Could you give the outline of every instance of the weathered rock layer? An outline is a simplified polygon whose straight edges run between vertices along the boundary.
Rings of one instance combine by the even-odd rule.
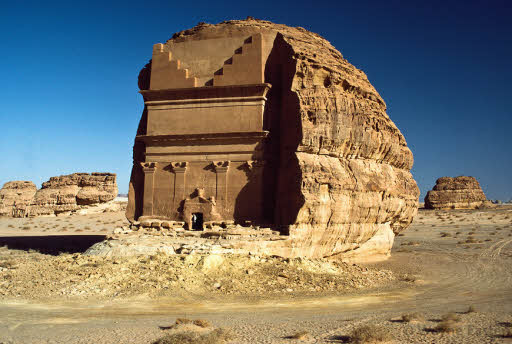
[[[118,190],[115,174],[107,173],[76,173],[72,174],[55,177],[51,177],[49,181],[43,183],[41,189],[37,190],[35,185],[31,181],[11,182],[6,183],[0,191],[0,215],[18,217],[49,215],[53,215],[61,213],[72,212],[79,210],[82,206],[103,203],[113,200],[117,196]]]
[[[442,177],[436,180],[436,184],[433,189],[428,192],[424,200],[425,202],[425,208],[430,209],[476,209],[492,205],[490,201],[488,201],[477,180],[473,177],[467,176],[460,176],[458,177]]]

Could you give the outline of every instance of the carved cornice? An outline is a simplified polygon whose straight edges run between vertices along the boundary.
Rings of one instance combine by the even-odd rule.
[[[256,132],[240,132],[220,133],[173,135],[140,135],[136,136],[136,141],[141,141],[148,144],[161,143],[175,143],[186,142],[190,144],[196,142],[207,144],[211,144],[215,141],[231,140],[248,141],[259,140],[265,138],[269,135],[269,131],[258,131]]]
[[[264,83],[262,84],[223,86],[211,86],[187,88],[152,90],[145,90],[139,91],[143,96],[145,102],[178,101],[186,102],[202,100],[211,101],[221,101],[225,99],[231,102],[230,98],[239,98],[238,101],[245,99],[255,100],[256,98],[260,98],[266,101],[265,97],[272,84]]]

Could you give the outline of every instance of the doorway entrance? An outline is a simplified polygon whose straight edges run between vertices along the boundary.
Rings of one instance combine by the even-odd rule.
[[[192,213],[191,224],[192,230],[203,230],[203,213],[197,212],[199,213]]]

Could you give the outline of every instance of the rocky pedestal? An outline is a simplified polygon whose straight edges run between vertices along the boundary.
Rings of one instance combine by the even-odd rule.
[[[425,202],[425,208],[430,209],[477,209],[491,206],[491,202],[488,201],[477,180],[473,177],[467,176],[460,176],[458,177],[442,177],[436,180],[436,184],[432,190],[428,192],[424,200]]]

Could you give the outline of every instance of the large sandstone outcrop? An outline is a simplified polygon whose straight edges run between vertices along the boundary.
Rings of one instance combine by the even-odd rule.
[[[16,212],[25,212],[26,207],[30,205],[33,198],[37,190],[36,185],[30,181],[12,181],[4,184],[0,192],[0,216],[16,216]]]
[[[17,217],[51,215],[62,213],[73,212],[80,210],[83,206],[103,203],[111,201],[117,196],[118,190],[115,174],[107,173],[76,173],[72,174],[55,177],[51,177],[49,181],[43,183],[41,189],[37,190],[35,186],[32,182],[10,182],[6,183],[0,192],[0,215]]]
[[[460,176],[458,177],[442,177],[436,180],[436,184],[433,189],[428,192],[424,200],[425,202],[425,208],[430,209],[476,209],[492,205],[490,201],[488,201],[477,180],[473,177],[467,176]]]
[[[231,76],[232,71],[242,74],[252,66],[236,65],[243,62],[243,51],[250,42],[262,41],[263,83],[272,85],[265,98],[262,129],[270,134],[258,147],[258,155],[251,160],[263,160],[262,201],[256,199],[260,193],[254,191],[244,197],[238,195],[236,201],[243,200],[247,207],[257,208],[263,204],[260,217],[236,217],[244,212],[235,210],[234,221],[271,224],[289,239],[264,244],[266,253],[287,256],[327,257],[342,256],[356,249],[365,253],[364,245],[376,235],[381,239],[370,241],[371,248],[365,251],[388,255],[394,235],[406,229],[417,212],[419,190],[410,172],[413,164],[413,156],[402,134],[386,113],[386,104],[363,72],[352,65],[325,38],[299,27],[294,28],[265,21],[249,19],[228,21],[216,25],[200,24],[192,29],[177,33],[162,46],[157,47],[159,54],[166,51],[184,73],[180,78],[188,83],[187,90],[213,88],[229,79],[236,85],[244,82]],[[171,158],[159,157],[154,164],[152,159],[157,153],[147,154],[147,147],[151,142],[146,129],[152,116],[149,95],[160,94],[160,104],[165,104],[163,96],[167,90],[150,90],[154,79],[161,85],[162,70],[158,61],[160,69],[152,71],[151,62],[139,74],[139,86],[147,101],[137,134],[146,141],[136,140],[127,216],[132,221],[136,221],[146,208],[144,184],[149,172],[155,174],[154,183],[163,183],[172,177],[163,176],[166,170],[172,176]],[[158,190],[172,190],[173,185],[154,185],[155,194],[152,199],[157,202]],[[178,220],[173,214],[157,213],[157,208],[153,214],[156,218]],[[236,170],[229,166],[227,177]],[[168,81],[169,88],[177,87],[175,83]]]

